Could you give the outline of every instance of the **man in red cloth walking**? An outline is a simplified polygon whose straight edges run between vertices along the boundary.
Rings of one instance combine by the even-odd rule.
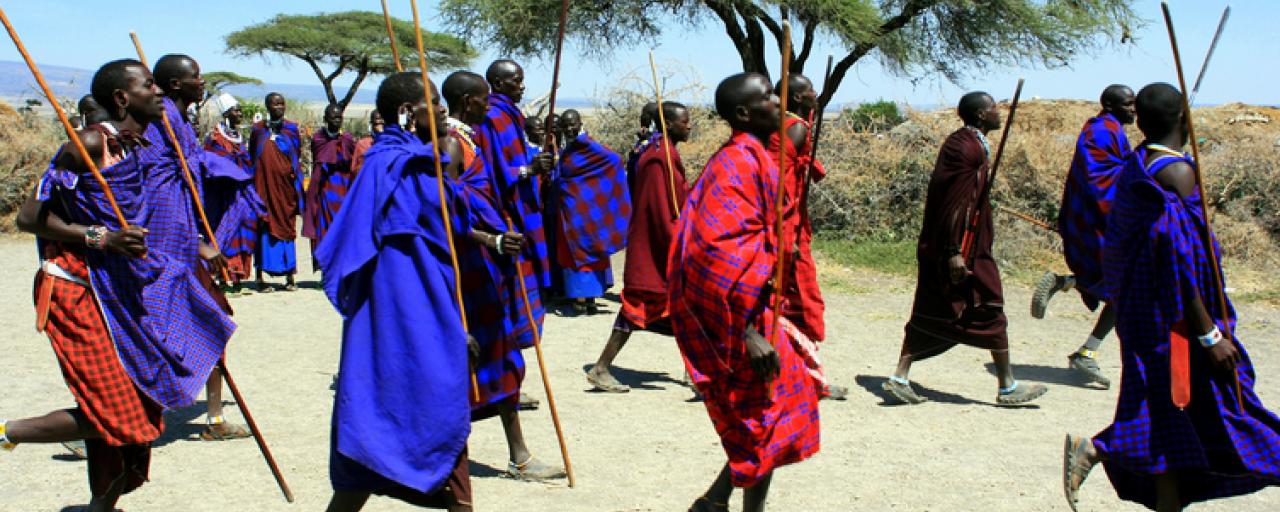
[[[714,154],[690,192],[680,218],[669,262],[669,297],[673,330],[695,386],[705,398],[705,404],[729,460],[705,494],[694,502],[690,511],[725,511],[734,486],[744,488],[744,512],[763,511],[774,468],[805,460],[819,450],[818,393],[806,363],[793,344],[797,330],[791,322],[773,310],[773,275],[779,253],[776,212],[778,167],[764,146],[770,134],[779,128],[779,103],[766,76],[745,72],[725,79],[716,89],[716,112],[733,127],[733,136]]]

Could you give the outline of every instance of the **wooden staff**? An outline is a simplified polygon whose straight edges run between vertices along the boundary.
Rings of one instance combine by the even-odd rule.
[[[784,220],[784,209],[785,199],[787,140],[786,119],[789,91],[789,77],[791,58],[791,27],[789,21],[784,19],[782,30],[782,45],[781,49],[782,63],[780,70],[781,86],[778,92],[780,103],[780,120],[778,132],[778,180],[775,199],[775,226],[777,241],[777,253],[774,274],[773,312],[775,316],[775,344],[783,341],[783,335],[778,320],[782,318],[782,298],[785,291],[784,272],[787,257],[790,247],[785,241]]]
[[[102,189],[105,196],[122,229],[127,228],[129,224],[119,207],[107,182],[98,168],[94,160],[87,151],[76,131],[71,125],[68,117],[22,42],[4,11],[0,7],[0,18],[13,42],[29,68],[45,96],[57,115],[67,134],[69,139],[86,164],[94,178]]]
[[[190,191],[196,211],[207,235],[211,246],[220,254],[222,253],[214,232],[207,218],[199,191],[195,183],[183,150],[177,138],[166,111],[161,118],[162,124],[169,141],[172,145],[179,161],[183,176]],[[142,65],[149,67],[138,37],[135,31],[130,31],[130,36]],[[231,278],[227,269],[224,265],[220,270],[223,281],[230,282]],[[161,86],[166,87],[167,83]]]
[[[1025,79],[1019,78],[1010,107],[1010,111],[1005,123],[998,148],[985,184],[977,199],[970,214],[968,223],[962,238],[961,251],[967,262],[971,263],[976,253],[976,235],[980,219],[981,205],[989,199],[1002,158],[1003,153],[1015,118],[1016,111]]]
[[[801,214],[808,218],[808,213],[807,209],[809,193],[812,185],[812,170],[818,163],[817,152],[824,122],[824,115],[825,105],[820,101],[811,116],[817,119],[809,119],[813,127],[810,152],[811,160],[810,167],[806,171],[800,202]],[[833,56],[829,54],[823,83],[824,89],[830,80],[833,67]]]
[[[548,106],[548,113],[544,125],[544,149],[553,152],[555,145],[553,118],[555,111],[561,66],[563,46],[566,32],[567,18],[570,0],[563,0],[560,13],[555,58],[551,88]]]
[[[677,196],[674,177],[675,170],[671,154],[670,140],[665,119],[663,104],[662,88],[658,77],[656,65],[652,51],[649,51],[649,57],[655,90],[660,124],[662,131],[663,148],[665,152],[665,160],[668,171],[668,178],[671,208],[675,219],[680,219],[680,214],[679,207],[677,203]]]
[[[440,198],[440,211],[446,232],[452,269],[455,275],[454,290],[455,299],[459,309],[460,319],[465,332],[470,329],[462,293],[462,279],[453,234],[451,214],[445,192],[443,170],[440,160],[439,140],[437,134],[436,114],[432,96],[422,32],[416,0],[411,0],[417,47],[425,100],[430,113],[428,118],[438,193]],[[480,399],[477,378],[474,372],[470,372],[472,397],[477,403]]]
[[[1009,214],[1019,219],[1027,222],[1048,231],[1056,232],[1056,229],[1049,223],[1034,217],[1034,216],[1020,212],[1011,208],[1006,207],[1001,204],[996,204],[995,207],[1001,211]]]
[[[1191,147],[1194,171],[1199,193],[1199,203],[1206,220],[1204,232],[1200,233],[1206,250],[1215,285],[1217,300],[1223,316],[1222,329],[1226,342],[1236,343],[1227,315],[1228,306],[1216,248],[1213,242],[1212,228],[1209,222],[1206,194],[1199,156],[1199,148],[1194,129],[1193,117],[1187,92],[1179,48],[1168,4],[1162,1],[1161,6],[1171,46],[1183,101],[1184,114],[1187,132]],[[1233,372],[1238,412],[1243,413],[1242,388],[1238,369]]]
[[[221,372],[248,426],[253,434],[254,439],[267,462],[288,503],[294,503],[294,496],[275,460],[252,415],[247,407],[246,403],[235,382],[226,367],[224,358],[218,361],[218,368]]]
[[[397,43],[397,38],[392,26],[392,22],[390,17],[386,0],[382,0],[381,4],[385,23],[390,42],[391,49],[395,63],[396,72],[403,72],[403,65],[401,61]]]

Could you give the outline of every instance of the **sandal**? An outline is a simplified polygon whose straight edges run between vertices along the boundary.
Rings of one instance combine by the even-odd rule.
[[[244,426],[227,423],[223,423],[207,424],[205,429],[200,434],[200,439],[207,441],[219,441],[246,438],[252,435]]]
[[[689,512],[728,512],[729,508],[727,503],[717,503],[713,502],[704,495],[696,499],[692,506],[689,508]]]
[[[631,389],[630,387],[617,381],[607,370],[603,375],[595,373],[594,367],[586,373],[586,379],[593,387],[596,390],[608,393],[628,393]]]
[[[540,400],[521,392],[518,400],[519,410],[537,410],[540,405]]]
[[[1103,375],[1101,369],[1094,356],[1095,352],[1083,349],[1071,354],[1068,359],[1070,367],[1080,373],[1088,380],[1098,384],[1105,389],[1109,389],[1111,383],[1110,379]]]
[[[509,462],[505,475],[510,478],[523,481],[546,481],[565,478],[567,475],[564,470],[547,465],[537,460],[531,455],[525,462],[517,464],[513,461]]]
[[[1087,448],[1092,440],[1067,434],[1064,443],[1063,482],[1065,496],[1071,509],[1077,512],[1078,496],[1079,490],[1095,464],[1089,461],[1087,454]]]
[[[843,401],[847,400],[849,392],[848,388],[842,386],[827,384],[820,392],[819,400],[828,400]]]
[[[1066,289],[1063,285],[1064,278],[1051,271],[1047,271],[1042,275],[1035,288],[1031,303],[1031,316],[1036,319],[1042,319],[1044,318],[1049,300],[1059,291],[1063,291]]]
[[[882,389],[901,402],[907,404],[919,404],[929,401],[926,397],[921,396],[916,393],[909,383],[904,383],[896,381],[892,379],[888,379],[881,385]]]
[[[287,292],[293,292],[298,290],[297,284],[293,283],[288,283],[284,286],[283,290]]]
[[[997,404],[1001,406],[1015,406],[1024,405],[1037,399],[1047,393],[1047,387],[1041,384],[1025,385],[1015,382],[1012,389],[999,391],[997,398]]]
[[[272,293],[276,290],[272,285],[264,283],[259,283],[259,293]]]

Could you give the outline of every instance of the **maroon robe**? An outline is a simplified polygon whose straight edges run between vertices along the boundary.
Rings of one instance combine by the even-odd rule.
[[[917,360],[940,354],[958,343],[991,350],[1007,350],[1008,346],[1000,274],[992,253],[994,234],[989,198],[979,197],[989,173],[988,151],[976,130],[966,127],[956,131],[947,138],[940,150],[928,188],[923,225],[917,246],[918,280],[911,317],[907,325],[903,351]],[[980,209],[973,253],[969,267],[974,274],[958,284],[951,284],[948,262],[951,256],[958,253],[970,213],[976,204]]]

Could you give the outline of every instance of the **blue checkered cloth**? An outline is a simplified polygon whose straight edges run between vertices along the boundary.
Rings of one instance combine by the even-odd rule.
[[[1087,307],[1094,310],[1101,301],[1106,301],[1106,286],[1102,278],[1102,249],[1105,242],[1106,219],[1111,209],[1116,180],[1131,150],[1123,126],[1112,114],[1104,112],[1086,122],[1078,138],[1075,151],[1064,189],[1058,220],[1058,230],[1062,237],[1064,257],[1068,266],[1076,276],[1076,285]]]
[[[569,142],[561,154],[557,182],[559,193],[558,209],[567,247],[577,270],[608,258],[626,247],[627,234],[632,207],[621,156],[591,138],[584,131],[574,140]]]
[[[1128,160],[1119,178],[1107,231],[1104,258],[1105,278],[1118,313],[1116,331],[1121,342],[1123,367],[1120,395],[1113,423],[1094,438],[1095,445],[1105,457],[1104,467],[1120,498],[1156,508],[1155,480],[1158,475],[1177,472],[1181,497],[1187,503],[1255,492],[1267,486],[1280,484],[1280,419],[1265,408],[1253,390],[1256,375],[1245,349],[1236,339],[1242,358],[1237,370],[1243,391],[1243,415],[1235,398],[1234,379],[1215,370],[1205,349],[1193,342],[1190,349],[1192,399],[1186,410],[1177,409],[1171,397],[1170,335],[1184,315],[1181,290],[1198,292],[1220,328],[1236,325],[1234,308],[1218,303],[1215,283],[1201,234],[1207,227],[1197,193],[1187,198],[1161,186],[1154,177],[1173,162],[1192,162],[1186,157],[1164,156],[1146,165],[1149,149],[1141,145]]]

